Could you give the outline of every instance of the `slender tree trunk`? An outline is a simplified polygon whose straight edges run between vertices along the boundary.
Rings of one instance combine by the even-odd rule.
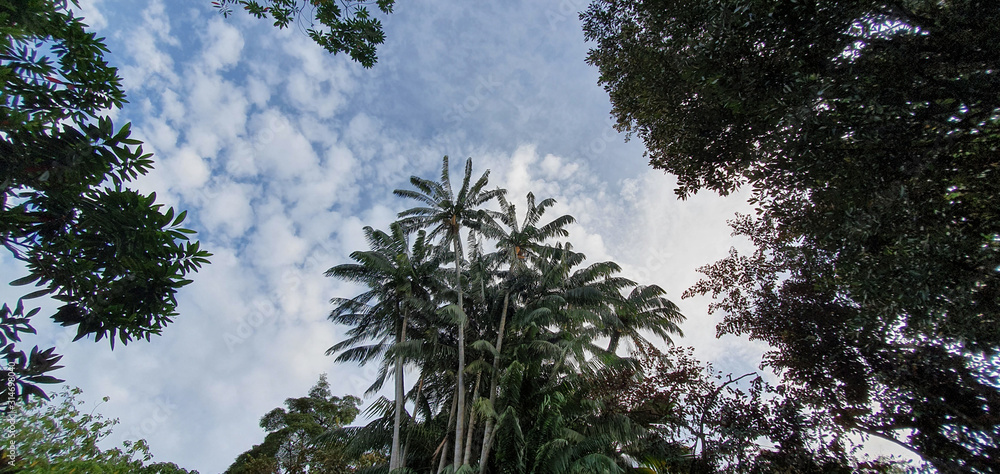
[[[418,381],[418,387],[414,402],[414,412],[411,418],[414,425],[416,422],[417,412],[419,408],[419,402],[421,397],[423,384],[424,384],[424,378],[422,374]],[[399,461],[399,468],[406,468],[406,459],[412,433],[412,429],[408,429],[405,441],[403,445],[403,453]]]
[[[504,298],[502,313],[498,332],[497,341],[495,348],[497,352],[494,362],[494,369],[491,375],[491,380],[489,400],[489,406],[494,412],[494,416],[487,417],[486,427],[484,432],[480,458],[480,473],[485,473],[489,452],[491,448],[492,440],[492,435],[495,423],[496,408],[495,406],[499,373],[499,366],[503,340],[510,293],[506,292]]]
[[[476,416],[474,411],[470,407],[467,435],[464,452],[463,464],[471,464],[472,441],[475,425]],[[473,399],[471,407],[474,407],[475,403],[479,397],[478,392],[480,384],[482,372],[478,372],[474,386],[473,395]]]
[[[456,286],[460,321],[458,327],[458,366],[456,386],[457,402],[456,430],[454,450],[454,461],[456,471],[461,465],[463,450],[465,415],[464,377],[465,363],[465,328],[463,300],[463,295],[460,278],[460,264],[462,257],[461,234],[456,232],[454,243],[455,255]]]
[[[409,445],[409,441],[407,438],[407,440],[403,445],[402,453],[400,457],[400,463],[399,468],[405,468],[405,462]]]
[[[419,379],[418,378],[417,391],[414,400],[414,406],[413,413],[411,417],[414,424],[417,424],[418,412],[420,408],[420,400],[422,397],[422,389],[425,382],[425,378],[422,373]],[[425,423],[431,418],[429,413],[425,413]],[[408,431],[406,442],[409,442],[411,435]]]
[[[413,415],[411,418],[413,424],[417,424],[417,412],[420,408],[420,396],[424,390],[424,377],[421,373],[420,378],[417,382],[417,396],[413,400]],[[406,453],[410,448],[410,439],[413,434],[413,429],[408,429],[406,432],[406,440],[403,444],[403,454],[399,459],[399,467],[406,467]]]
[[[401,423],[404,400],[403,361],[401,356],[397,354],[395,364],[395,381],[396,385],[395,390],[396,394],[392,444],[389,467],[390,472],[401,467],[400,436]],[[400,332],[397,337],[397,344],[404,342],[406,338],[408,311],[404,311]]]
[[[434,472],[439,473],[444,469],[445,463],[446,454],[447,446],[447,442],[450,437],[450,433],[446,433],[445,437],[444,437],[432,456],[431,464],[433,464],[435,460],[439,460],[437,470]],[[440,458],[437,457],[440,455]]]
[[[437,471],[438,473],[442,472],[447,464],[446,462],[448,449],[447,443],[450,437],[448,431],[453,425],[456,412],[457,400],[457,395],[453,398],[453,402],[449,413],[449,419],[446,428],[446,432],[442,442],[443,446],[439,453],[441,455]]]
[[[608,352],[616,352],[620,339],[620,334],[616,331],[610,336],[610,340],[608,348]]]

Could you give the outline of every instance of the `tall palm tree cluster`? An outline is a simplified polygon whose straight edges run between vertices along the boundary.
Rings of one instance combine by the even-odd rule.
[[[369,249],[350,254],[353,262],[332,267],[326,275],[362,285],[365,291],[351,298],[334,298],[330,320],[348,326],[347,338],[326,351],[338,361],[378,365],[379,372],[368,393],[378,392],[391,377],[395,386],[395,400],[380,399],[369,409],[374,421],[363,427],[348,428],[350,450],[389,452],[389,472],[618,472],[654,441],[652,431],[613,410],[596,388],[609,377],[636,373],[637,361],[616,354],[623,338],[640,351],[653,346],[642,334],[652,334],[669,343],[683,317],[658,286],[642,286],[620,275],[622,269],[613,262],[586,264],[584,256],[563,240],[575,218],[565,215],[546,221],[543,214],[556,203],[552,198],[539,201],[529,192],[523,218],[501,189],[487,189],[489,172],[472,182],[472,161],[468,159],[460,189],[453,193],[446,156],[439,181],[411,177],[412,189],[396,190],[394,194],[418,202],[417,206],[402,212],[387,231],[365,228]],[[403,379],[406,373],[414,374],[408,385]]]

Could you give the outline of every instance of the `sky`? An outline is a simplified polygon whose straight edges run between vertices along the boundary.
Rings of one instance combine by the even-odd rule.
[[[330,56],[297,28],[279,30],[239,12],[225,20],[208,0],[83,0],[83,16],[112,51],[105,58],[119,69],[130,104],[110,114],[119,126],[131,120],[134,134],[154,156],[156,169],[132,184],[143,192],[156,191],[158,201],[188,212],[186,224],[214,257],[178,295],[178,318],[156,338],[110,349],[106,341],[70,341],[75,333],[36,316],[38,335],[25,343],[57,347],[65,367],[54,374],[83,389],[87,408],[97,406],[101,397],[111,397],[96,410],[120,421],[108,443],[145,438],[156,460],[207,473],[223,472],[237,455],[264,440],[258,419],[290,397],[303,397],[322,373],[328,373],[334,395],[361,395],[374,377],[375,368],[333,363],[323,352],[344,337],[345,328],[327,321],[331,298],[355,296],[359,288],[323,276],[325,269],[348,261],[351,251],[366,249],[362,227],[384,228],[413,203],[392,196],[393,189],[408,187],[410,175],[437,179],[444,154],[451,157],[453,177],[471,156],[476,176],[490,169],[490,187],[506,187],[509,199],[522,208],[526,192],[558,200],[550,215],[574,215],[569,241],[592,262],[615,260],[639,284],[660,284],[687,317],[677,344],[695,347],[697,356],[728,372],[757,371],[764,346],[736,337],[714,338],[720,314],[708,315],[709,297],[680,298],[699,278],[696,268],[723,258],[733,246],[747,245],[732,238],[725,220],[750,209],[741,195],[722,198],[705,192],[683,202],[674,198],[674,178],[648,166],[641,140],[628,141],[612,128],[609,97],[598,84],[598,71],[585,63],[587,50],[578,16],[588,0],[504,1],[401,0],[383,21],[387,37],[373,69],[364,69],[344,55]],[[24,273],[8,254],[0,254],[0,268],[11,281]],[[0,287],[2,301],[16,301],[18,288]]]

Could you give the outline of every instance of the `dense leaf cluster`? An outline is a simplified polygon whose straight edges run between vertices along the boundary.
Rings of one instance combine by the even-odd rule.
[[[330,442],[318,441],[320,435],[339,428],[352,422],[358,414],[359,399],[353,396],[337,397],[332,395],[326,375],[322,374],[316,385],[312,387],[306,397],[285,399],[285,408],[276,408],[261,417],[260,425],[268,433],[262,443],[239,455],[233,464],[226,470],[226,474],[246,474],[282,472],[292,473],[317,472],[327,474],[353,473],[358,464],[365,465],[365,457],[349,458],[345,453],[343,439]]]
[[[748,185],[759,216],[735,221],[736,232],[753,240],[759,250],[750,257],[736,254],[703,270],[709,278],[691,291],[714,294],[726,316],[719,333],[745,334],[773,345],[768,363],[783,371],[815,406],[832,414],[844,427],[895,441],[921,454],[941,470],[991,472],[1000,453],[1000,377],[996,366],[1000,342],[1000,119],[1000,49],[1000,4],[992,1],[876,0],[725,0],[710,2],[679,0],[597,0],[583,16],[587,38],[595,43],[588,60],[599,68],[619,126],[645,140],[651,165],[677,175],[681,198],[703,189],[725,194]]]
[[[487,190],[488,173],[473,181],[471,161],[467,162],[461,187],[454,193],[445,157],[440,181],[412,177],[413,190],[396,190],[397,195],[419,201],[418,207],[402,212],[388,233],[365,228],[371,250],[352,253],[353,263],[331,267],[328,275],[363,284],[367,291],[351,299],[336,298],[331,320],[350,326],[347,339],[331,348],[341,362],[380,363],[380,375],[369,391],[378,391],[393,372],[397,400],[378,403],[371,409],[376,421],[366,427],[349,429],[355,453],[388,450],[390,469],[482,468],[563,472],[569,465],[615,466],[617,462],[606,434],[597,427],[588,443],[564,436],[567,420],[592,416],[594,405],[583,399],[581,371],[591,373],[606,364],[592,360],[595,353],[608,357],[610,366],[622,363],[612,350],[596,346],[596,338],[614,335],[613,347],[623,338],[644,341],[640,331],[646,327],[661,335],[677,332],[681,315],[658,287],[641,287],[617,274],[621,269],[611,261],[580,267],[585,259],[568,244],[549,241],[569,234],[565,229],[574,219],[565,215],[543,224],[540,219],[556,201],[527,195],[527,211],[521,220],[502,189]],[[408,394],[403,388],[403,365],[416,367],[420,378]],[[487,243],[495,244],[497,252],[485,253]],[[501,210],[485,207],[494,199]],[[415,404],[411,413],[404,408],[409,400]],[[635,290],[627,297],[620,292],[626,288]],[[495,445],[495,461],[488,456]]]
[[[125,187],[129,181],[152,169],[151,155],[143,151],[140,141],[130,138],[130,125],[116,128],[105,114],[126,102],[116,70],[102,59],[107,47],[69,9],[78,4],[50,0],[0,1],[0,222],[0,242],[29,272],[11,284],[35,286],[14,305],[0,307],[0,349],[19,377],[17,393],[26,399],[30,394],[45,395],[35,384],[59,381],[43,374],[54,369],[59,358],[51,349],[25,352],[15,349],[21,333],[34,333],[30,320],[39,310],[26,310],[24,300],[48,295],[61,304],[52,319],[64,326],[77,327],[76,340],[92,335],[126,344],[135,339],[147,339],[173,320],[176,290],[191,281],[185,277],[207,262],[208,254],[188,238],[192,231],[180,227],[185,215],[155,203],[155,194],[145,195]]]
[[[365,68],[371,68],[377,60],[377,47],[385,41],[385,35],[380,21],[372,16],[367,7],[373,4],[384,14],[391,14],[395,0],[262,0],[220,0],[211,2],[225,16],[232,14],[234,7],[240,8],[259,19],[273,19],[274,27],[285,28],[304,16],[312,20],[305,30],[307,35],[331,54],[346,53]]]
[[[147,442],[142,439],[124,441],[121,447],[104,449],[98,445],[112,434],[112,429],[120,422],[116,419],[108,419],[99,414],[85,413],[80,410],[84,402],[76,399],[83,392],[78,388],[67,388],[54,394],[51,403],[35,397],[19,407],[12,413],[11,428],[8,432],[11,436],[4,439],[5,444],[0,461],[0,473],[43,472],[57,474],[87,473],[106,474],[198,474],[198,471],[189,471],[170,463],[148,463],[152,459]],[[7,451],[8,447],[13,447],[13,452]],[[109,398],[104,396],[103,401],[107,402]]]
[[[520,215],[501,189],[485,194],[487,174],[473,182],[469,160],[460,190],[453,194],[446,157],[439,182],[412,177],[413,190],[397,190],[395,194],[420,201],[418,207],[402,212],[388,233],[365,227],[370,250],[351,253],[353,262],[332,267],[327,275],[361,284],[366,291],[353,298],[335,298],[331,320],[349,326],[348,338],[328,350],[341,362],[379,363],[379,374],[368,393],[378,392],[390,377],[394,379],[396,400],[378,399],[368,410],[374,420],[366,426],[339,429],[320,438],[349,440],[345,448],[353,457],[372,452],[387,454],[389,472],[488,472],[511,473],[624,472],[892,472],[892,462],[860,463],[828,414],[815,414],[783,387],[771,387],[753,374],[727,378],[694,360],[688,349],[659,353],[646,337],[650,334],[669,343],[683,317],[657,285],[640,285],[620,275],[621,268],[613,262],[586,263],[585,257],[564,240],[574,219],[566,214],[544,223],[544,214],[556,201],[527,195],[526,211]],[[408,391],[404,389],[404,366],[409,366],[419,378]],[[623,340],[636,350],[632,357],[622,357],[617,350]]]

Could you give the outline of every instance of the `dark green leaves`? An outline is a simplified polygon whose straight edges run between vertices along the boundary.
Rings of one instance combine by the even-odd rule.
[[[41,276],[37,275],[28,275],[30,276],[23,277],[15,280],[9,283],[12,286],[21,286],[26,285],[32,283],[37,280]]]
[[[354,466],[361,467],[365,462],[358,456],[350,456],[345,448],[348,440],[336,435],[335,431],[352,422],[359,413],[358,406],[361,400],[352,396],[337,397],[332,395],[330,386],[324,373],[305,397],[285,399],[285,408],[276,408],[265,414],[260,421],[260,426],[268,432],[263,442],[239,455],[234,462],[225,472],[229,474],[260,472],[261,466],[266,466],[273,471],[279,468],[283,472],[317,472],[347,474],[354,471]]]
[[[4,333],[28,332],[28,320],[37,313],[37,308],[22,316],[22,301],[48,295],[62,304],[52,317],[59,325],[77,327],[76,340],[90,335],[124,343],[156,334],[175,317],[175,290],[190,281],[183,278],[207,262],[209,254],[189,239],[190,230],[179,227],[186,214],[176,215],[155,202],[155,194],[143,195],[127,188],[125,184],[152,169],[151,155],[143,151],[140,141],[130,138],[130,123],[118,128],[102,112],[125,103],[117,71],[102,58],[107,48],[70,13],[66,2],[34,1],[16,2],[0,1],[0,55],[4,60],[0,72],[0,243],[25,265],[28,274],[13,281],[15,285],[33,284],[36,288],[21,297],[15,311],[5,310]],[[17,369],[25,393],[41,392],[28,382],[47,383],[55,379],[40,374],[55,368],[52,361],[59,359],[50,350],[32,353],[33,364]],[[2,354],[8,358],[20,354],[8,345]]]
[[[197,471],[186,471],[171,463],[158,463],[143,465],[151,456],[146,440],[124,441],[120,447],[104,449],[113,428],[119,423],[117,419],[107,419],[99,413],[79,411],[84,402],[77,397],[82,393],[80,389],[66,387],[67,390],[56,393],[51,402],[35,399],[29,400],[10,421],[7,440],[18,448],[13,460],[4,455],[0,457],[0,472],[86,472],[90,473],[123,472],[142,474],[197,474]],[[52,378],[38,378],[37,383],[54,383]],[[156,409],[156,416],[169,415]],[[109,397],[103,397],[105,403]]]
[[[273,25],[278,28],[286,28],[295,21],[310,22],[305,27],[307,33],[314,41],[332,54],[345,53],[366,68],[372,67],[377,60],[376,49],[386,40],[380,21],[372,16],[366,6],[371,2],[360,0],[351,0],[343,2],[335,0],[220,0],[211,2],[225,16],[232,14],[234,7],[244,10],[251,15],[259,19],[273,19]],[[375,3],[381,12],[387,14],[391,13],[395,0],[379,0]]]
[[[736,231],[753,239],[759,251],[748,258],[735,255],[704,269],[709,278],[694,289],[722,297],[716,307],[727,313],[719,333],[745,334],[775,346],[769,362],[810,393],[825,393],[810,402],[831,411],[853,429],[910,444],[942,470],[986,471],[988,453],[1000,443],[996,370],[975,368],[974,359],[993,359],[1000,350],[1000,256],[1000,175],[1000,95],[1000,55],[988,39],[1000,35],[1000,3],[984,1],[758,0],[689,1],[685,0],[599,0],[583,15],[587,38],[596,44],[587,59],[601,70],[600,81],[610,94],[619,128],[637,134],[646,144],[651,165],[677,175],[681,198],[706,188],[724,195],[745,186],[751,188],[759,219],[739,219]],[[925,377],[914,377],[895,368],[902,361]],[[941,402],[942,388],[964,401]],[[913,436],[899,440],[901,426],[915,430]],[[915,359],[916,353],[940,355]]]

